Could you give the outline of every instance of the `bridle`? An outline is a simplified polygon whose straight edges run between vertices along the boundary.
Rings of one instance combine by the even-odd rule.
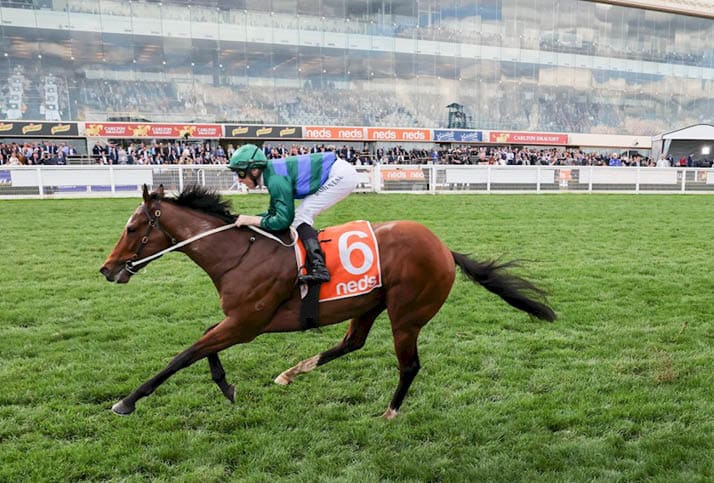
[[[161,211],[160,200],[157,200],[154,209],[153,214],[147,204],[147,203],[142,204],[143,213],[148,218],[148,225],[146,230],[134,255],[126,262],[125,267],[126,270],[133,275],[137,273],[138,271],[137,265],[139,265],[146,260],[142,260],[138,263],[135,262],[139,257],[144,248],[148,243],[151,232],[156,228],[160,230],[170,242],[172,246],[177,244],[176,239],[170,234],[166,230],[160,223]]]
[[[159,258],[165,254],[183,247],[195,241],[223,231],[237,228],[233,222],[201,233],[179,242],[161,226],[159,220],[161,216],[160,200],[157,200],[153,215],[145,202],[142,206],[143,212],[149,221],[146,232],[142,238],[136,252],[125,264],[125,268],[129,273],[133,275],[137,274],[139,269],[137,267],[153,260]],[[137,261],[142,251],[149,241],[149,236],[154,228],[159,228],[170,242],[171,246]],[[286,243],[274,235],[255,226],[246,226],[251,230],[265,237],[273,240],[285,247],[293,247],[297,241],[298,237],[296,229],[290,226],[291,242]],[[251,236],[249,247],[253,244],[255,238]],[[241,257],[245,256],[245,252]]]

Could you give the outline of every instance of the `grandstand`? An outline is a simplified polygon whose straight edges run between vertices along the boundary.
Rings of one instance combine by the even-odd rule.
[[[2,2],[2,61],[0,65],[0,114],[4,119],[104,121],[113,118],[137,118],[157,122],[246,122],[306,125],[363,125],[437,128],[446,126],[448,103],[462,103],[475,128],[615,134],[652,135],[680,125],[714,122],[714,53],[709,44],[714,37],[713,0],[693,0],[593,2],[578,0],[501,0],[349,1],[294,2],[264,1],[201,2],[92,0],[15,0]]]

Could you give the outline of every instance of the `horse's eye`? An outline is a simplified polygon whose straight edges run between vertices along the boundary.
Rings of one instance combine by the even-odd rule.
[[[136,228],[132,226],[128,226],[127,229],[127,233],[132,233],[136,232]]]

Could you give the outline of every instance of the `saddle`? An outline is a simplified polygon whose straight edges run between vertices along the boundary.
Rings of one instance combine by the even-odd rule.
[[[378,245],[372,226],[369,222],[360,220],[324,229],[318,233],[318,240],[325,255],[326,266],[331,275],[331,279],[328,283],[303,285],[300,287],[302,302],[300,316],[300,322],[304,331],[319,326],[319,303],[327,301],[359,296],[368,293],[382,285]],[[298,273],[305,268],[305,250],[300,240],[295,245],[296,261]]]

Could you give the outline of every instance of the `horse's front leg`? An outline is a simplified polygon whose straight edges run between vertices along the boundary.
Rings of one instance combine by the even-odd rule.
[[[226,380],[226,375],[219,358],[218,354],[214,353],[207,356],[209,367],[213,381],[217,384],[226,398],[228,398],[231,403],[235,403],[235,386],[231,384],[229,385]],[[207,329],[204,333],[205,334],[214,329],[219,324],[215,324]]]
[[[197,342],[174,358],[168,366],[129,395],[114,405],[111,409],[118,415],[128,415],[134,411],[136,402],[140,399],[149,395],[159,386],[171,376],[178,371],[205,357],[213,355],[218,362],[216,353],[239,342],[246,342],[253,339],[255,335],[244,334],[237,330],[237,322],[227,318],[219,324],[208,330]],[[226,386],[225,391],[220,382],[216,381],[227,396],[226,391],[230,389],[225,381],[225,375],[219,361],[217,367],[221,371],[214,374],[214,364],[211,362],[212,375],[222,381]],[[220,378],[220,373],[224,374]]]
[[[227,383],[224,370],[220,361],[218,354],[214,353],[207,356],[208,361],[211,373],[212,379],[219,387],[224,395],[231,403],[235,403],[235,385]]]

